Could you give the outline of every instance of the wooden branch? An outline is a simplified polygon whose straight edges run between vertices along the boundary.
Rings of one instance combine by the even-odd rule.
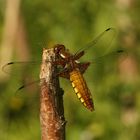
[[[41,103],[40,108],[40,114],[41,132],[41,136],[42,140],[65,140],[65,126],[66,122],[64,116],[63,100],[62,95],[63,97],[63,91],[59,86],[59,81],[57,76],[56,75],[57,70],[55,65],[52,63],[50,62],[55,61],[56,57],[56,55],[53,48],[50,49],[43,49],[42,62],[40,74],[41,84],[40,82],[41,87],[41,91],[40,100]]]

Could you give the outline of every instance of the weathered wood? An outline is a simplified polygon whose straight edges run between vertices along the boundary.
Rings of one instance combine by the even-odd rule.
[[[56,55],[53,48],[49,49],[43,49],[42,62],[40,74],[41,83],[40,84],[41,88],[40,103],[40,114],[41,132],[41,136],[42,140],[65,140],[65,120],[64,115],[63,100],[62,95],[63,97],[63,91],[59,86],[59,80],[57,76],[56,77],[57,71],[56,66],[52,63],[51,62],[55,61],[56,57]]]

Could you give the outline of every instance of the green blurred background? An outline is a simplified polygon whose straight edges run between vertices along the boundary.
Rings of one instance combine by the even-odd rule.
[[[36,0],[32,1],[26,0],[0,0],[0,66],[11,61],[16,61],[41,60],[42,48],[58,43],[63,44],[73,52],[75,52],[82,46],[90,41],[100,33],[109,27],[113,27],[117,30],[117,35],[113,42],[113,46],[117,48],[124,48],[128,53],[127,57],[124,60],[119,57],[115,61],[110,60],[97,66],[89,68],[85,75],[87,83],[93,95],[95,106],[95,111],[91,112],[83,107],[78,100],[71,86],[70,82],[64,79],[60,79],[61,85],[65,92],[64,99],[65,117],[67,121],[66,130],[66,140],[140,140],[140,91],[139,87],[140,83],[140,67],[139,63],[140,59],[140,43],[139,39],[140,35],[140,1],[136,0],[110,0],[106,1],[100,0],[53,0],[49,1],[41,0]],[[12,73],[10,75],[6,74],[1,70],[0,73],[0,140],[40,140],[39,109],[39,87],[32,85],[29,89],[25,89],[20,92],[20,97],[14,94],[17,88],[25,81],[25,77],[31,80],[38,79],[39,66],[35,65],[29,65],[31,66],[22,69],[22,71],[17,71],[20,69],[11,69]],[[91,58],[93,54],[91,50],[88,56]]]

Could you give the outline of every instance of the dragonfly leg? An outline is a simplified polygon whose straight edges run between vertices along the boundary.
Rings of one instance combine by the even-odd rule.
[[[60,72],[56,74],[59,76],[67,79],[69,79],[70,78],[68,69],[65,69]]]

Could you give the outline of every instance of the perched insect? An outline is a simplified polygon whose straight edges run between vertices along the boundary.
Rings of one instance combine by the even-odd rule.
[[[95,110],[94,109],[94,106],[91,93],[83,76],[83,74],[87,69],[91,63],[98,62],[102,61],[103,60],[109,56],[117,57],[124,52],[122,49],[117,50],[107,49],[106,48],[106,47],[111,46],[110,44],[115,34],[115,30],[112,28],[108,28],[98,36],[91,42],[87,45],[83,47],[78,51],[74,54],[70,53],[68,49],[66,49],[64,45],[59,44],[55,45],[55,49],[58,56],[58,60],[53,64],[59,65],[63,68],[61,69],[63,70],[59,71],[58,76],[65,78],[70,80],[73,88],[77,96],[80,101],[85,107],[91,111]],[[92,48],[97,48],[97,57],[90,62],[81,62],[77,59],[79,59],[83,56],[84,56],[87,50],[94,49]],[[108,43],[103,45],[105,45],[105,48],[103,48],[101,47],[99,42],[103,43],[101,42],[104,41]],[[10,62],[4,66],[4,68],[8,65],[21,63],[19,62]],[[109,42],[105,39],[110,37],[110,41]],[[25,86],[23,86],[18,89],[21,89]],[[96,47],[99,46],[100,48]]]
[[[75,55],[71,54],[65,47],[66,46],[62,45],[59,44],[55,46],[59,55],[59,61],[61,58],[61,61],[60,66],[61,64],[64,68],[58,75],[61,77],[66,78],[70,80],[73,88],[77,96],[83,105],[90,110],[94,110],[94,107],[90,91],[82,74],[83,74],[88,67],[90,63],[89,62],[85,63],[81,63],[78,61],[77,60],[84,55],[84,51],[82,51],[79,53]]]

